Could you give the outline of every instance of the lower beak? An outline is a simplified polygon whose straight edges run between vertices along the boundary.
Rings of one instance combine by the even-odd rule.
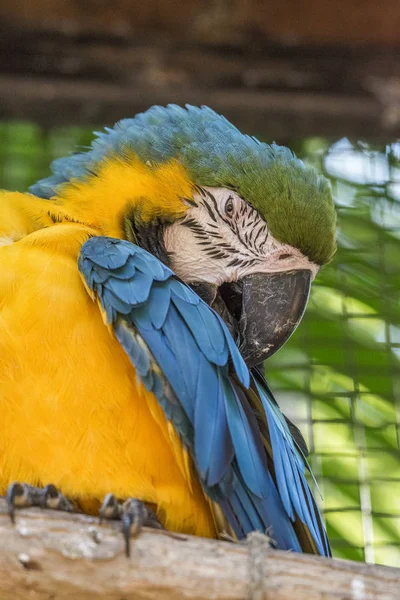
[[[238,330],[241,353],[248,366],[252,367],[262,362],[276,352],[289,338],[295,330],[303,316],[309,296],[311,284],[311,273],[308,269],[295,271],[266,274],[258,273],[247,275],[239,283],[225,284],[222,294],[224,301],[228,309],[235,317],[238,323]]]

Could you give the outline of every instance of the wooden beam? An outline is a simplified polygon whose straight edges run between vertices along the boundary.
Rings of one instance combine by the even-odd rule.
[[[266,537],[255,533],[244,545],[183,536],[178,539],[146,528],[133,542],[130,560],[124,554],[123,542],[117,524],[99,525],[97,518],[31,509],[17,511],[15,527],[11,524],[6,512],[5,501],[0,499],[0,600],[25,600],[30,597],[39,600],[87,600],[175,600],[179,599],[194,600],[323,600],[399,600],[400,570],[391,568],[282,552],[269,549]]]
[[[360,138],[386,142],[395,136],[400,117],[400,111],[389,105],[387,108],[375,99],[361,99],[346,95],[306,93],[307,92],[227,89],[206,90],[188,86],[182,86],[174,89],[154,86],[136,86],[75,79],[65,80],[47,77],[0,76],[0,120],[32,120],[46,127],[70,125],[95,126],[112,125],[119,119],[131,117],[155,104],[165,105],[169,103],[202,105],[206,104],[223,114],[244,132],[280,143],[303,137],[322,136],[337,140],[344,136],[356,139]]]
[[[208,46],[180,41],[172,42],[150,36],[148,41],[118,40],[102,37],[83,37],[56,33],[38,34],[5,28],[0,37],[0,119],[32,119],[46,126],[77,124],[92,125],[112,124],[119,119],[130,116],[155,104],[179,103],[206,104],[223,113],[244,131],[284,143],[290,139],[315,135],[337,139],[343,136],[387,141],[396,136],[400,123],[400,65],[396,51],[316,48],[261,45],[241,47]]]
[[[115,0],[108,2],[93,0],[78,1],[52,0],[2,0],[0,4],[0,21],[27,30],[72,32],[81,35],[112,35],[122,38],[130,37],[136,39],[152,34],[171,39],[195,40],[212,44],[247,43],[252,44],[269,40],[290,43],[312,43],[359,46],[363,48],[374,46],[399,47],[399,35],[400,17],[398,0],[364,0],[360,3],[356,0],[288,0],[282,2],[263,2],[259,0],[191,0],[187,3],[176,0],[147,0],[143,2],[130,2],[126,0]]]
[[[82,37],[70,33],[19,31],[5,27],[0,38],[0,119],[32,119],[46,126],[77,124],[92,125],[112,124],[119,119],[130,116],[155,104],[179,103],[206,104],[223,113],[244,131],[285,143],[290,139],[316,135],[337,139],[343,136],[387,141],[397,136],[400,123],[400,65],[397,52],[393,50],[283,46],[259,43],[239,46],[207,45],[178,39],[174,41],[149,35],[148,40],[118,39],[97,36]]]

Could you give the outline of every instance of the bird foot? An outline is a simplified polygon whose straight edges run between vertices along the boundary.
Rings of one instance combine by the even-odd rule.
[[[43,508],[47,508],[67,512],[74,512],[76,509],[75,505],[69,500],[52,484],[47,485],[44,487],[37,487],[24,483],[14,482],[8,488],[6,494],[6,500],[8,508],[8,513],[12,522],[15,523],[15,509],[19,508],[35,506]]]
[[[154,512],[141,501],[135,498],[130,497],[123,501],[118,501],[113,494],[109,493],[105,497],[99,512],[100,519],[100,523],[105,519],[112,519],[120,520],[122,525],[122,532],[124,539],[126,556],[130,557],[130,541],[131,535],[136,537],[140,532],[143,526],[146,526],[164,530],[164,528],[158,520]]]

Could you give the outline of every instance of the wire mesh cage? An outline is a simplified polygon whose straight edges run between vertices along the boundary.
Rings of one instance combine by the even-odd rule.
[[[305,319],[287,346],[266,365],[268,377],[282,407],[302,428],[309,444],[311,464],[321,488],[328,532],[336,556],[400,566],[400,479],[399,440],[400,364],[400,191],[399,146],[393,145],[375,151],[366,145],[352,145],[347,139],[330,146],[320,140],[305,140],[300,148],[304,158],[315,163],[331,180],[338,212],[338,252],[332,264],[325,268],[316,280]]]
[[[321,272],[314,285],[306,315],[301,325],[286,346],[266,363],[268,380],[282,408],[302,429],[310,449],[310,462],[321,489],[321,503],[335,556],[396,566],[400,566],[400,447],[399,438],[400,416],[400,144],[375,149],[365,144],[352,144],[346,139],[331,145],[324,139],[310,138],[291,144],[299,155],[325,173],[331,179],[338,212],[338,252],[333,262]],[[37,179],[47,174],[51,160],[89,144],[92,128],[59,128],[44,130],[34,123],[0,123],[0,188],[23,191]]]

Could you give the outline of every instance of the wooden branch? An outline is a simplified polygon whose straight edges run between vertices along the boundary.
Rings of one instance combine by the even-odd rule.
[[[130,600],[214,599],[223,600],[382,600],[398,600],[400,585],[400,570],[340,560],[332,560],[271,550],[267,548],[266,537],[254,533],[246,545],[182,536],[178,539],[147,528],[132,543],[131,559],[124,556],[123,539],[115,523],[100,526],[97,518],[31,509],[17,511],[15,528],[7,516],[4,499],[0,501],[0,600],[20,600],[30,598],[37,600],[91,599]]]

